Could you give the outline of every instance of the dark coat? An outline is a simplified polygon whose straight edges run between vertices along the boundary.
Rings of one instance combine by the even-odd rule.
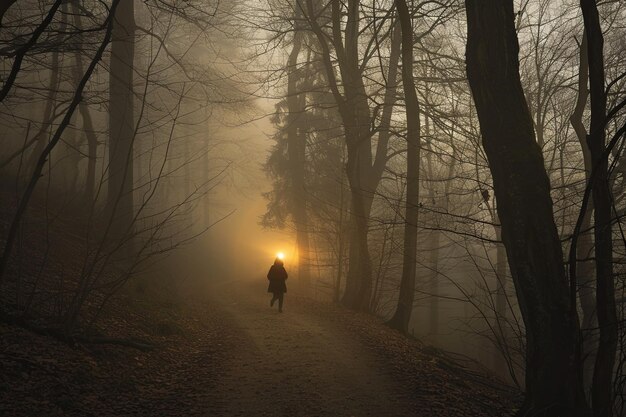
[[[288,275],[284,267],[285,266],[275,264],[271,266],[271,267],[267,275],[269,281],[268,292],[271,293],[286,293],[287,291],[285,280],[286,282]]]

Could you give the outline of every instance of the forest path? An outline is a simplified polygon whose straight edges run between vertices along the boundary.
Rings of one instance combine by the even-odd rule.
[[[100,325],[112,336],[124,338],[130,336],[153,342],[156,348],[145,351],[118,345],[84,344],[70,346],[46,335],[35,333],[21,327],[0,322],[0,416],[15,416],[265,416],[341,416],[498,417],[512,416],[519,402],[519,392],[449,356],[390,329],[373,316],[353,312],[340,306],[287,294],[283,313],[271,308],[264,279],[252,284],[246,281],[212,285],[209,291],[202,285],[178,295],[185,303],[175,303],[150,296],[140,299],[121,297],[113,302],[108,315]]]
[[[302,299],[286,293],[283,313],[279,313],[276,305],[270,309],[269,302],[271,295],[267,293],[263,282],[253,286],[242,282],[230,282],[215,288],[216,302],[224,313],[227,326],[233,331],[226,343],[230,351],[216,388],[223,415],[234,416],[267,415],[312,416],[318,415],[339,416],[397,416],[426,415],[410,407],[410,394],[399,382],[395,381],[384,363],[339,325],[311,312]]]

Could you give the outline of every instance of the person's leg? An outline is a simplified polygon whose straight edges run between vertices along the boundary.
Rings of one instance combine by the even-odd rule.
[[[273,293],[273,294],[272,298],[270,302],[270,306],[273,307],[274,303],[277,299],[277,297],[276,293]]]
[[[283,303],[284,297],[284,293],[280,293],[278,297],[279,305],[279,312],[282,312]]]

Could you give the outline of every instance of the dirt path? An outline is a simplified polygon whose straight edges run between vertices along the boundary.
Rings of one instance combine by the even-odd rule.
[[[234,335],[229,344],[232,351],[224,369],[218,389],[223,401],[221,414],[231,416],[270,415],[306,416],[317,415],[350,416],[400,416],[417,415],[407,400],[409,394],[390,374],[385,367],[370,351],[340,328],[301,307],[295,298],[287,294],[283,313],[269,307],[269,297],[261,286],[252,288],[239,284],[226,284],[216,292],[223,295],[220,304],[227,316]]]
[[[153,297],[144,300],[127,298],[117,300],[100,324],[102,330],[115,337],[133,337],[154,342],[156,349],[144,351],[117,345],[68,345],[48,336],[31,332],[21,327],[0,323],[0,416],[151,416],[351,416],[498,417],[511,416],[519,399],[515,391],[437,351],[388,328],[372,315],[359,314],[337,306],[287,294],[283,314],[270,307],[264,281],[252,288],[249,283],[232,282],[212,287],[207,300],[206,287],[181,296],[186,301],[181,304],[159,301]]]

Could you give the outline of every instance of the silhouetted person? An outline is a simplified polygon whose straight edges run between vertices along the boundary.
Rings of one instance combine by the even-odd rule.
[[[282,312],[282,310],[284,295],[287,291],[286,282],[288,275],[284,267],[284,263],[281,259],[277,258],[267,274],[268,281],[269,279],[268,293],[273,293],[273,297],[270,302],[270,306],[273,306],[275,301],[278,300],[279,304],[279,312]]]

